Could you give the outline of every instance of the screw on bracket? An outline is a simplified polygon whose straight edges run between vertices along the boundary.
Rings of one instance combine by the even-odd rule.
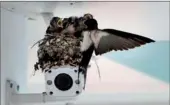
[[[76,80],[75,82],[76,84],[80,84],[80,80]]]
[[[49,70],[48,73],[51,73],[53,71]]]
[[[20,88],[18,84],[17,86],[17,91],[19,91],[19,87]]]
[[[53,92],[51,90],[50,95],[53,95]]]
[[[74,70],[75,73],[77,73],[77,70]]]
[[[51,80],[47,80],[47,84],[50,85],[52,85],[52,81]]]
[[[11,84],[10,82],[10,88],[14,87],[13,86],[12,82]]]
[[[81,92],[77,91],[76,90],[76,94],[79,94]]]

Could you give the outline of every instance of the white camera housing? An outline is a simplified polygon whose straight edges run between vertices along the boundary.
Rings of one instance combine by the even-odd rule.
[[[79,78],[79,83],[78,80],[78,67],[63,66],[63,67],[56,68],[52,68],[46,71],[45,76],[46,91],[47,95],[53,96],[56,97],[72,97],[72,98],[77,96],[82,93],[84,85],[84,74],[83,76],[81,72]]]
[[[30,105],[31,104],[45,103],[52,102],[63,102],[67,104],[68,103],[74,103],[74,102],[83,91],[84,85],[84,75],[81,73],[80,72],[79,78],[79,82],[77,82],[78,80],[78,67],[62,66],[64,67],[54,67],[50,69],[46,70],[45,77],[46,87],[46,91],[42,93],[30,93],[32,94],[19,93],[19,86],[15,81],[8,79],[6,82],[6,96],[5,105],[12,105],[9,103],[13,103],[15,105],[25,104],[25,103]],[[56,82],[58,85],[56,87]],[[60,86],[61,87],[57,87],[58,86]],[[62,90],[63,89],[65,90]]]

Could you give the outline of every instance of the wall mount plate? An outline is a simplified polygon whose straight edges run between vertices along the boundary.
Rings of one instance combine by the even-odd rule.
[[[9,79],[6,81],[6,92],[5,101],[5,105],[10,105],[11,103],[12,98],[12,94],[16,94],[19,93],[19,86],[16,82]]]
[[[63,103],[67,105],[74,105],[74,103],[76,99],[75,97],[56,97],[47,95],[46,92],[40,93],[19,93],[19,86],[15,81],[11,80],[7,79],[9,80],[6,80],[6,92],[5,101],[5,105],[26,105],[24,104],[28,105],[41,104],[45,104],[49,105],[49,103],[54,103],[58,102],[59,103]]]

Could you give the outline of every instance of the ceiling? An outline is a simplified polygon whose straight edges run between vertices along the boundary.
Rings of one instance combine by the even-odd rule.
[[[52,13],[56,8],[56,7],[62,4],[66,5],[67,6],[77,5],[75,4],[79,3],[81,2],[56,2],[53,1],[49,2],[3,2],[1,3],[1,7],[8,10],[19,13],[21,13],[27,16],[39,15],[41,13],[47,13],[45,12]]]
[[[72,2],[73,1],[67,2],[53,2],[55,1],[47,2],[30,2],[27,1],[23,2],[1,2],[1,8],[8,9],[8,10],[22,14],[30,18],[30,17],[34,19],[34,20],[38,20],[39,16],[43,16],[44,20],[48,20],[51,19],[52,15],[47,14],[44,16],[42,13],[50,13],[56,16],[63,17],[61,18],[72,16],[81,16],[86,13],[90,13],[93,14],[94,18],[98,20],[99,26],[99,28],[112,28],[138,34],[152,38],[160,40],[169,40],[169,4],[165,2],[112,2],[84,2],[80,1]],[[45,18],[46,15],[46,18],[48,17],[48,19],[46,19]],[[164,28],[161,27],[164,26]]]

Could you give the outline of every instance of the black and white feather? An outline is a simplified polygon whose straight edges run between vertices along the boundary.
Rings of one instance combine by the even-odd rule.
[[[149,38],[145,37],[139,35],[126,32],[118,30],[112,29],[98,29],[98,24],[96,20],[92,18],[85,20],[83,24],[85,25],[82,31],[81,31],[83,39],[80,49],[82,56],[81,63],[80,61],[78,73],[79,74],[81,71],[84,75],[85,81],[86,79],[88,66],[92,56],[94,50],[96,55],[100,55],[108,52],[113,50],[116,51],[121,51],[136,48],[134,47],[138,47],[147,43],[155,42],[155,41]],[[76,26],[72,25],[72,29],[76,30]],[[67,27],[66,32],[72,32],[67,30],[69,30],[69,28],[68,28]],[[78,74],[78,79],[79,79],[79,75]],[[86,80],[85,83],[86,85]],[[73,33],[75,33],[74,31]]]
[[[86,28],[88,29],[82,32],[83,36],[84,36],[82,44],[81,49],[82,52],[86,51],[91,45],[94,45],[95,54],[98,55],[100,55],[108,52],[113,50],[118,51],[118,50],[121,51],[135,48],[148,43],[155,42],[155,41],[149,38],[135,34],[126,32],[113,29],[104,29],[102,30],[98,29],[97,25],[97,21],[95,19],[91,19],[89,20],[88,20],[84,23],[90,28]]]

